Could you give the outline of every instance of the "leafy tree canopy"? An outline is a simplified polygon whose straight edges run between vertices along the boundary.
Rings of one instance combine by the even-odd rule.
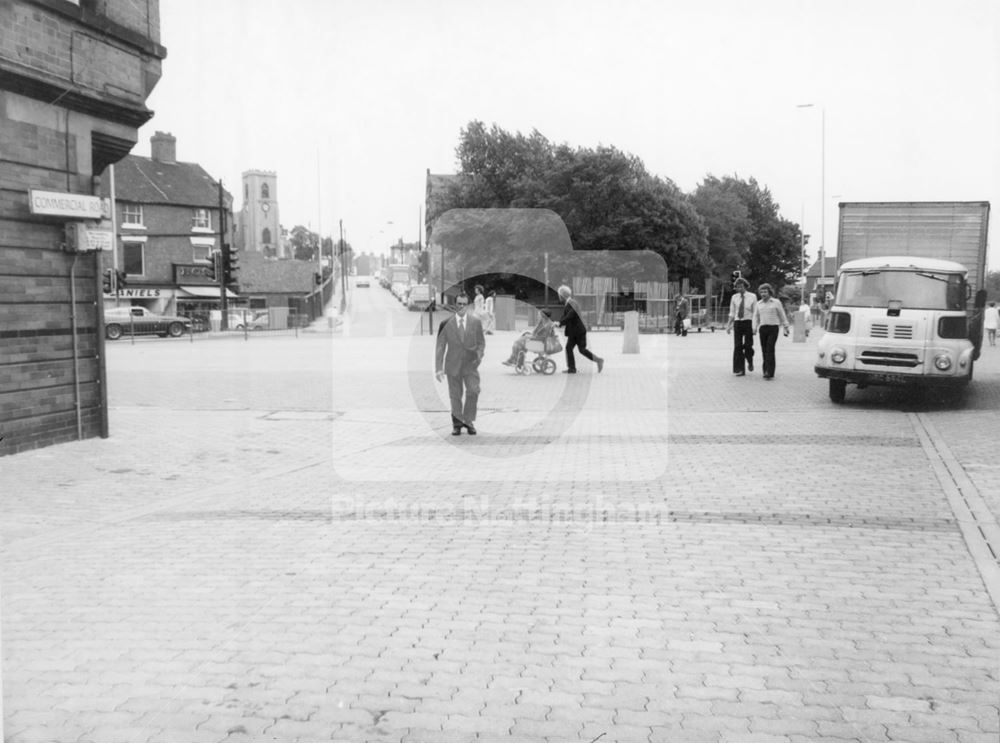
[[[303,260],[315,260],[317,256],[316,253],[319,242],[319,238],[317,234],[300,225],[296,225],[289,234],[290,241],[293,247],[293,255],[296,259]]]
[[[754,284],[769,282],[779,288],[786,283],[797,279],[800,271],[801,235],[799,226],[779,216],[778,205],[767,188],[760,186],[754,178],[743,180],[735,176],[717,177],[707,176],[691,196],[691,200],[708,229],[708,241],[713,273],[717,278],[727,280],[731,271],[738,269]]]
[[[452,208],[483,209],[500,208],[549,209],[564,221],[574,251],[646,251],[663,257],[674,281],[687,277],[695,287],[708,278],[725,279],[737,267],[754,282],[770,281],[779,287],[798,276],[801,246],[799,226],[781,218],[770,192],[752,179],[707,177],[690,196],[685,194],[669,179],[649,174],[640,158],[606,145],[583,149],[552,143],[535,129],[528,135],[473,121],[462,129],[456,152],[459,174],[427,205],[431,222]],[[536,262],[542,245],[503,239],[492,233],[487,240],[493,247],[486,263],[501,271],[504,264]],[[464,239],[471,240],[476,229],[465,224]],[[452,241],[457,234],[455,225],[449,228]]]
[[[488,129],[482,122],[472,121],[462,132],[456,152],[459,163],[459,177],[436,202],[432,220],[451,208],[507,208],[550,209],[565,222],[573,248],[578,251],[649,251],[661,255],[674,269],[686,274],[701,274],[709,265],[706,228],[685,196],[672,182],[649,174],[640,159],[609,146],[581,148],[553,144],[536,130],[529,135],[508,133],[495,125]],[[538,256],[538,245],[520,245],[516,253],[506,256],[522,262]],[[493,259],[502,264],[506,255],[502,252]],[[617,264],[613,256],[604,256],[604,261]]]

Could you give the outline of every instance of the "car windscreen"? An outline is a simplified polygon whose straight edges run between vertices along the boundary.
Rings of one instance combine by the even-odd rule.
[[[903,309],[961,310],[965,308],[966,294],[964,277],[960,274],[930,271],[871,269],[870,270],[845,272],[840,277],[837,284],[836,305],[851,307],[886,307],[892,301],[899,301]]]

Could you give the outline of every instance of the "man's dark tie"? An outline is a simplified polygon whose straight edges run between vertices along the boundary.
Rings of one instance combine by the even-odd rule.
[[[745,302],[745,295],[741,293],[740,301],[738,309],[738,319],[744,319]]]

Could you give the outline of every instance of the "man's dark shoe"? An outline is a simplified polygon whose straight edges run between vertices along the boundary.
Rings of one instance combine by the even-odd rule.
[[[466,428],[469,435],[477,435],[477,431],[474,425],[470,423],[471,424],[466,424]]]
[[[452,431],[452,435],[455,436],[459,436],[461,433],[461,426],[454,426]]]
[[[745,376],[745,372],[734,372],[734,376]]]
[[[575,369],[567,369],[563,370],[563,373],[573,374],[577,373]]]
[[[598,369],[598,373],[602,373],[604,364],[604,359],[600,357],[596,359],[597,369]]]
[[[748,370],[751,372],[755,371],[754,370],[754,366],[752,361],[748,361]]]

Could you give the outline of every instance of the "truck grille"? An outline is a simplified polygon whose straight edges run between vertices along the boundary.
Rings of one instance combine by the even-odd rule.
[[[859,360],[864,364],[869,364],[887,367],[899,367],[912,368],[918,366],[920,362],[919,358],[916,354],[895,352],[879,351],[863,351],[860,355]]]
[[[890,327],[888,323],[872,323],[870,327],[870,337],[877,338],[887,338],[892,337],[893,339],[910,340],[913,336],[913,326],[899,324],[891,327],[891,336],[890,335]]]

